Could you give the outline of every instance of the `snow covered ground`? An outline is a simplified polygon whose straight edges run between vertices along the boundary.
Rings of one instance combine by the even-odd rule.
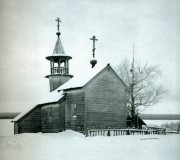
[[[9,136],[14,134],[14,123],[11,122],[11,119],[0,119],[0,136]]]
[[[10,136],[0,136],[0,159],[3,160],[180,160],[180,135],[142,135],[128,136],[106,137],[86,137],[79,133],[73,131],[67,130],[67,131],[59,133],[54,134],[50,133],[46,134],[42,133],[32,134],[22,134]]]

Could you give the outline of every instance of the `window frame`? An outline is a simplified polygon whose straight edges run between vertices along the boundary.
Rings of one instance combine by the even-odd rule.
[[[76,104],[71,104],[71,116],[72,118],[76,118],[77,116],[77,108]]]

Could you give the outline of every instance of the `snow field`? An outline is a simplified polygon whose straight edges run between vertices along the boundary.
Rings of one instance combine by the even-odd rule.
[[[60,133],[50,133],[46,134],[44,133],[40,133],[34,134],[28,133],[10,136],[0,136],[0,159],[3,160],[42,160],[122,160],[179,160],[180,154],[180,135],[142,135],[128,136],[106,137],[86,137],[79,133],[72,131],[68,130]]]
[[[8,119],[0,119],[0,136],[9,136],[14,134],[14,123],[12,123],[10,119],[6,120]]]

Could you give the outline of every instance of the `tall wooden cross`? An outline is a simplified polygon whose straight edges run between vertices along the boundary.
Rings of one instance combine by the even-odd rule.
[[[93,40],[93,50],[92,48],[93,54],[93,58],[95,54],[95,48],[96,50],[95,45],[95,41],[97,41],[99,40],[95,38],[97,37],[93,36],[93,37],[89,39],[92,40]]]
[[[59,29],[60,23],[61,21],[59,17],[54,21],[57,21],[58,25],[57,24],[58,30],[59,33]]]

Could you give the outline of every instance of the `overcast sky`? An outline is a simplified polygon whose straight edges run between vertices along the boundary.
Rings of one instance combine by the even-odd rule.
[[[92,42],[88,39],[94,35],[100,40],[97,43],[96,56],[98,63],[96,67],[103,68],[109,63],[114,67],[126,58],[132,61],[132,46],[135,41],[135,54],[136,58],[143,62],[147,61],[151,64],[160,65],[162,73],[162,82],[166,89],[170,91],[168,96],[160,103],[146,111],[148,113],[180,113],[180,89],[179,85],[180,79],[180,63],[180,42],[180,4],[178,0],[108,0],[50,0],[0,0],[0,80],[0,112],[11,111],[23,111],[27,109],[33,101],[38,100],[41,96],[49,91],[49,80],[43,77],[49,74],[50,70],[49,62],[44,57],[51,55],[57,38],[56,33],[57,29],[55,20],[58,16],[62,21],[60,28],[61,33],[61,38],[65,52],[74,58],[70,62],[70,73],[73,75],[80,75],[85,76],[90,68],[89,62],[92,57]]]

